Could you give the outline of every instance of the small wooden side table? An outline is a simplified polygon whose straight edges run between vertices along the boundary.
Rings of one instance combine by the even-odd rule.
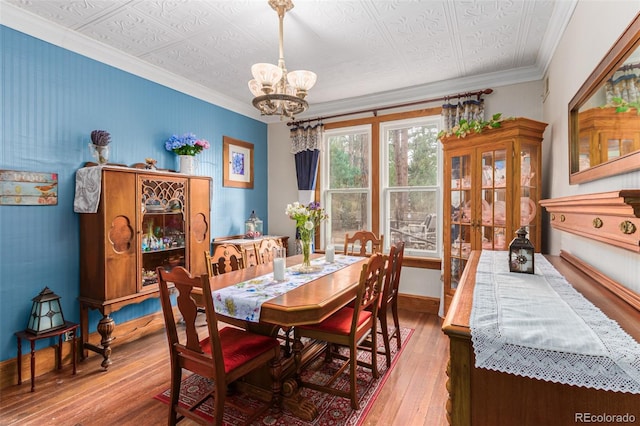
[[[37,335],[29,332],[25,330],[15,333],[17,340],[17,349],[18,385],[22,384],[22,364],[21,360],[22,354],[22,339],[30,341],[31,357],[31,392],[35,392],[35,342],[40,339],[58,337],[57,360],[58,369],[62,369],[62,349],[63,335],[68,332],[72,335],[72,348],[71,348],[73,368],[73,375],[76,375],[77,357],[77,330],[80,325],[66,320],[64,327]]]

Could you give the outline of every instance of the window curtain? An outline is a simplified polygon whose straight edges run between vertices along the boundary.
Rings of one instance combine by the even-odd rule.
[[[629,64],[622,67],[605,83],[605,88],[606,102],[608,106],[617,105],[613,98],[621,98],[624,102],[631,103],[640,102],[640,78],[634,70],[640,68],[640,63],[636,63],[634,64]]]
[[[441,114],[442,120],[442,130],[446,131],[446,133],[452,133],[461,120],[465,120],[468,122],[475,120],[483,121],[485,108],[484,99],[480,98],[474,99],[459,100],[457,104],[451,103],[447,100],[445,104],[442,105],[442,110]]]
[[[323,125],[319,123],[313,126],[297,126],[291,129],[290,133],[291,141],[291,151],[294,155],[296,168],[299,203],[306,205],[313,201],[313,196],[316,185],[317,170],[319,161],[320,147],[322,140]]]
[[[296,168],[298,191],[298,200],[302,205],[307,205],[314,200],[314,195],[320,151],[322,140],[323,125],[319,123],[313,126],[296,126],[292,128],[290,132],[291,144],[291,151],[294,155]],[[300,254],[300,246],[296,243],[296,253]],[[300,239],[296,229],[296,240]]]

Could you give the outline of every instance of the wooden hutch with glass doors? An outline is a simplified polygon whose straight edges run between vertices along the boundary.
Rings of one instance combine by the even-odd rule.
[[[580,124],[578,158],[577,162],[579,169],[571,172],[581,171],[632,153],[640,150],[640,116],[633,110],[626,112],[616,112],[616,108],[611,107],[607,108],[596,107],[579,113],[578,120]]]
[[[448,310],[471,252],[475,250],[508,250],[508,246],[521,226],[526,227],[529,239],[539,253],[541,246],[540,211],[539,202],[541,195],[541,145],[546,124],[526,118],[504,119],[500,128],[486,129],[480,134],[472,133],[460,138],[454,135],[441,138],[444,156],[443,273],[444,299],[444,313]]]
[[[203,253],[210,250],[210,198],[211,178],[167,172],[159,172],[123,167],[103,167],[101,175],[101,191],[97,213],[80,213],[80,286],[81,330],[84,358],[90,349],[103,355],[102,367],[107,368],[110,364],[111,344],[115,323],[109,314],[131,304],[136,304],[150,298],[159,297],[156,268],[160,266],[169,269],[178,266],[183,266],[196,276],[207,272]],[[88,309],[98,309],[103,316],[96,327],[102,339],[99,346],[88,342]]]

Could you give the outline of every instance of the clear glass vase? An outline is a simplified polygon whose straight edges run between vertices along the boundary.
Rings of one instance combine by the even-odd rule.
[[[301,265],[301,269],[311,269],[310,255],[311,253],[311,240],[300,240],[301,250],[303,257],[302,263]]]
[[[96,145],[90,142],[89,146],[91,150],[93,156],[96,160],[98,164],[107,164],[109,159],[109,145],[100,146],[102,145]]]

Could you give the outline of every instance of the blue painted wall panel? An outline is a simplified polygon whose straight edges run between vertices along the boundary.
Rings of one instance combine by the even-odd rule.
[[[212,236],[243,233],[245,219],[254,208],[268,229],[267,203],[267,128],[265,124],[200,100],[7,28],[0,25],[1,64],[0,111],[2,116],[0,136],[0,169],[59,173],[58,206],[0,206],[0,361],[15,357],[15,340],[13,333],[26,327],[32,300],[46,285],[60,295],[66,320],[79,322],[79,215],[73,212],[76,170],[92,159],[88,147],[90,132],[95,129],[108,130],[111,135],[110,162],[132,165],[149,157],[157,159],[160,168],[176,168],[176,156],[164,149],[164,141],[174,133],[191,132],[210,141],[211,148],[198,155],[199,165],[198,174],[213,177]],[[222,188],[222,135],[254,143],[255,186],[253,190]],[[160,310],[158,300],[154,299],[124,308],[113,315],[116,324]],[[97,312],[90,312],[90,331],[94,331],[99,316]],[[55,343],[39,341],[38,348]]]

